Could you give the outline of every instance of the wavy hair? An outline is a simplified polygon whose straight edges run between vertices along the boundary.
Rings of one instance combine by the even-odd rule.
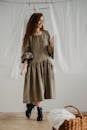
[[[43,14],[41,13],[33,13],[30,17],[30,18],[27,24],[25,34],[23,40],[22,51],[25,46],[30,35],[34,34],[36,30],[38,22],[40,19],[41,16],[42,18]],[[44,30],[43,25],[41,29],[42,30]]]

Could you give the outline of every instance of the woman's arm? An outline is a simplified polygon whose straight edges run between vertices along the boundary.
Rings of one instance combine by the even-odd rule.
[[[48,32],[48,41],[49,43],[48,48],[48,52],[51,57],[54,58],[54,37],[50,38],[50,34]]]
[[[33,54],[32,54],[29,40],[28,40],[24,49],[23,50],[21,58],[21,63],[23,63],[22,70],[21,71],[21,75],[24,74],[26,74],[27,70],[27,68],[29,61],[33,58]]]
[[[22,67],[21,74],[22,75],[26,74],[27,70],[27,66],[28,66],[27,60],[25,60]]]
[[[33,54],[32,54],[29,40],[27,40],[26,46],[25,46],[23,51],[22,54],[21,59],[21,63],[24,63],[25,61],[25,59],[27,63],[29,63],[27,62],[33,58]]]

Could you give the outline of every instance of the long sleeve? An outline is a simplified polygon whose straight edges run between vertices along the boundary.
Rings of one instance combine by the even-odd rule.
[[[47,32],[48,36],[48,43],[49,43],[47,48],[49,56],[50,55],[53,59],[54,57],[54,48],[52,48],[50,44],[51,44],[50,40],[50,36],[49,32]]]
[[[23,50],[21,57],[21,63],[24,63],[25,59],[26,60],[29,62],[31,59],[32,61],[33,55],[31,51],[30,43],[28,39],[25,47]]]

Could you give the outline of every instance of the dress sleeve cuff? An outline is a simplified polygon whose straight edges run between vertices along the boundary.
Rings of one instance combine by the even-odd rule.
[[[24,63],[25,60],[29,61],[33,59],[33,54],[31,52],[27,52],[23,54],[22,53],[21,59],[21,63]]]

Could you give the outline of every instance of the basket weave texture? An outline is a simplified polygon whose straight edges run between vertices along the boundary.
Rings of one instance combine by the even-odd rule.
[[[76,112],[72,112],[75,116],[76,118],[68,120],[65,120],[63,124],[62,124],[58,130],[87,130],[87,113],[80,112],[78,108],[74,106],[70,105],[63,107],[66,108],[70,108],[68,109],[73,108],[71,109],[76,110]],[[58,129],[52,128],[52,130],[56,130]]]

